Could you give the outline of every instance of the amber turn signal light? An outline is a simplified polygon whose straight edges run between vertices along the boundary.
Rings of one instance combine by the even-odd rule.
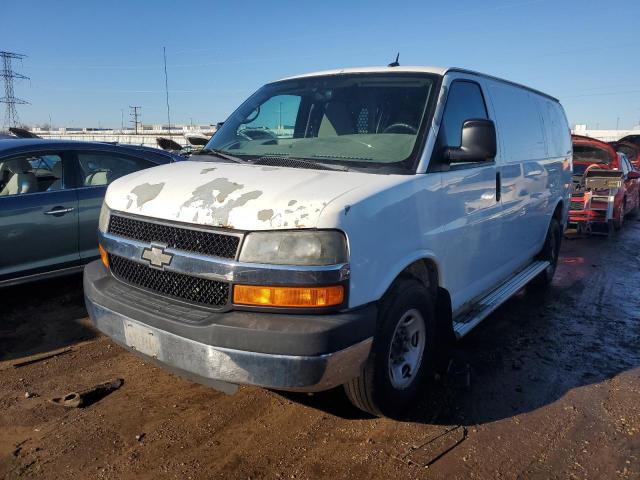
[[[308,308],[319,307],[327,307],[341,304],[344,300],[344,289],[342,285],[322,287],[285,287],[265,286],[243,285],[235,285],[233,292],[233,303],[240,305],[264,306],[269,307],[304,307]]]
[[[102,263],[107,269],[109,268],[109,264],[108,255],[106,251],[103,246],[100,243],[98,246]]]

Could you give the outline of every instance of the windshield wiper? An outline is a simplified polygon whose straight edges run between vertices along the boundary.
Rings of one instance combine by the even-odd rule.
[[[221,150],[217,149],[208,148],[204,148],[197,153],[197,155],[213,155],[226,160],[236,163],[248,163],[248,161],[228,154]]]
[[[316,166],[322,169],[326,169],[338,171],[350,171],[349,167],[341,165],[335,165],[337,164],[319,162],[305,158],[289,157],[289,158]]]
[[[317,162],[307,158],[303,158],[287,156],[266,155],[250,162],[256,165],[265,165],[286,167],[299,168],[307,168],[323,170],[350,171],[348,167],[339,165]]]

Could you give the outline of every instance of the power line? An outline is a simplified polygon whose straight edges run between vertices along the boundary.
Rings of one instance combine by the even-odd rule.
[[[0,78],[4,79],[5,89],[5,96],[0,99],[0,103],[6,104],[6,110],[4,124],[5,127],[14,127],[19,125],[19,119],[16,106],[30,103],[19,98],[15,97],[13,83],[14,79],[25,80],[30,78],[14,71],[12,67],[12,60],[16,59],[21,60],[27,55],[4,51],[0,51],[0,59],[2,59],[2,70],[0,70]]]

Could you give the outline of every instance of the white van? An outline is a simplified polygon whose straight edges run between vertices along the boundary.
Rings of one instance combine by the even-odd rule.
[[[242,383],[298,391],[320,391],[343,384],[353,404],[375,415],[396,415],[416,394],[422,380],[432,372],[454,338],[460,338],[530,281],[543,288],[553,278],[569,205],[572,165],[571,135],[561,104],[550,96],[510,82],[458,68],[388,67],[336,70],[289,78],[263,86],[232,114],[199,155],[186,162],[160,166],[123,177],[108,187],[99,226],[102,259],[86,267],[84,283],[87,307],[96,327],[120,344],[157,361],[177,373],[231,393]]]

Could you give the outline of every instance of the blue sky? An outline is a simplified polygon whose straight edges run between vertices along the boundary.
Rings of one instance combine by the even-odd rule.
[[[586,123],[593,128],[628,128],[640,122],[640,3],[636,0],[565,0],[409,1],[336,1],[308,2],[281,0],[277,2],[172,1],[25,1],[1,0],[0,49],[29,55],[16,69],[32,79],[15,84],[15,95],[32,103],[18,108],[22,122],[39,125],[52,119],[54,125],[120,127],[122,108],[127,121],[128,105],[141,105],[143,123],[166,122],[162,46],[167,48],[170,98],[173,123],[213,123],[223,120],[246,97],[267,81],[298,73],[337,67],[383,65],[392,60],[398,50],[403,65],[453,65],[482,71],[532,86],[560,98],[572,123]]]

